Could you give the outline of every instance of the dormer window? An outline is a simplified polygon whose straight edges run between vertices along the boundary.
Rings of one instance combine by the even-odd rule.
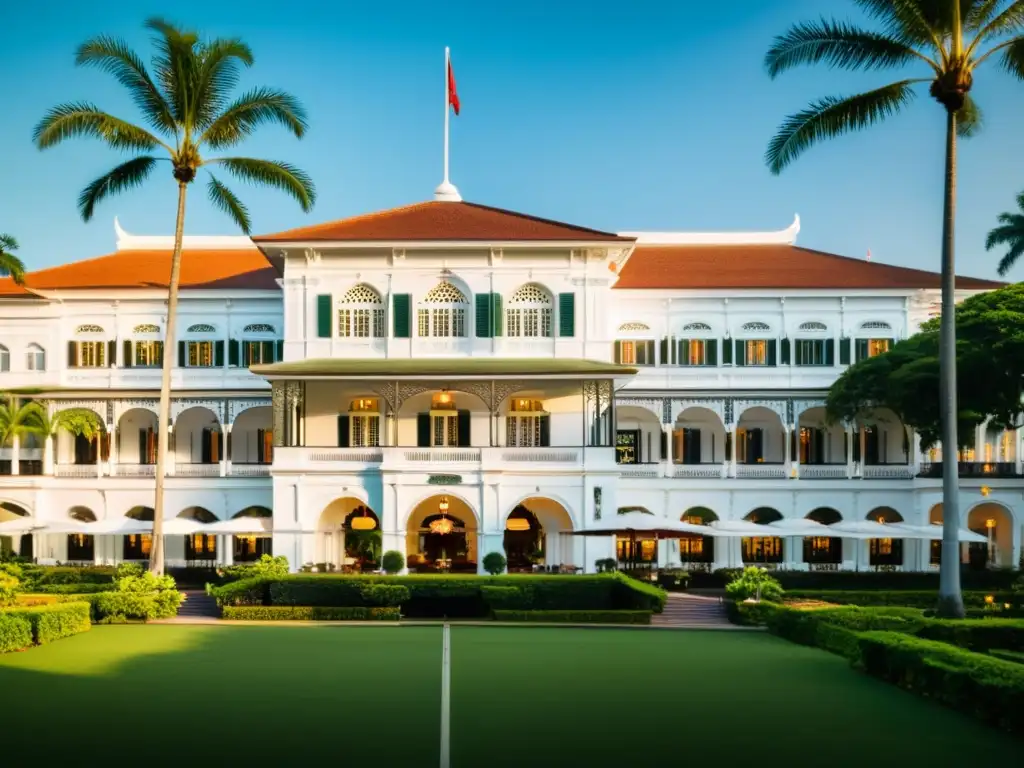
[[[381,338],[385,336],[385,313],[382,298],[376,291],[363,283],[352,288],[341,298],[337,312],[338,322],[338,337],[343,338]]]
[[[452,338],[466,337],[466,314],[469,302],[465,295],[449,281],[442,281],[425,295],[417,314],[417,331],[419,337]]]

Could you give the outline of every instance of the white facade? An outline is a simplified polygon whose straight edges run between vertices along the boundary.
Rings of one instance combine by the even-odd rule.
[[[637,232],[620,239],[579,229],[578,239],[422,237],[257,238],[257,244],[280,272],[279,287],[230,286],[182,289],[173,383],[172,442],[166,514],[228,519],[253,507],[273,511],[273,549],[296,567],[306,563],[351,564],[353,518],[371,515],[385,550],[399,549],[414,567],[479,568],[484,554],[515,546],[515,559],[594,570],[596,560],[616,555],[615,541],[571,535],[632,506],[676,520],[688,515],[723,520],[777,518],[858,521],[880,517],[921,525],[941,518],[941,481],[894,414],[878,413],[859,424],[826,425],[822,405],[828,387],[856,356],[912,334],[935,310],[939,292],[930,288],[616,288],[617,277],[644,245],[792,245],[799,225],[777,233],[709,235]],[[153,444],[160,371],[152,342],[161,340],[166,319],[163,289],[138,287],[46,288],[44,270],[26,293],[0,294],[0,390],[32,388],[56,410],[77,406],[96,410],[110,437],[92,446],[60,434],[52,456],[37,444],[3,446],[0,455],[0,521],[23,514],[46,520],[118,517],[153,505]],[[1007,567],[1019,559],[1024,510],[1020,435],[991,433],[981,428],[961,473],[962,527],[992,532],[988,562]],[[777,542],[717,541],[713,555],[670,542],[640,552],[661,562],[718,568],[751,559],[789,568],[930,568],[927,544],[908,541],[900,557],[867,541],[809,542],[785,537]],[[33,555],[46,562],[75,559],[68,536],[36,534]],[[185,254],[252,248],[246,238],[189,238]],[[97,537],[92,559],[106,563],[139,553],[113,537]],[[169,239],[132,237],[119,230],[119,253],[166,252]],[[204,559],[178,540],[167,542],[171,565]],[[428,524],[440,515],[458,520],[454,538],[439,540]],[[215,542],[217,562],[229,562],[239,550],[228,536]],[[510,519],[526,516],[528,529],[507,540]]]

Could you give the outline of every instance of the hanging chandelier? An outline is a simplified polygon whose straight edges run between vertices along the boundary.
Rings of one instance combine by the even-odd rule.
[[[506,530],[516,532],[526,531],[530,530],[530,522],[525,518],[518,517],[514,518],[510,517],[507,521],[506,526]]]
[[[446,515],[449,508],[449,502],[446,496],[442,496],[438,507],[441,517],[431,522],[428,529],[433,533],[443,535],[450,534],[454,529],[454,524]]]
[[[367,514],[367,510],[365,506],[362,509],[362,515],[353,517],[350,522],[350,526],[352,530],[364,531],[373,530],[376,528],[377,524],[376,520]]]

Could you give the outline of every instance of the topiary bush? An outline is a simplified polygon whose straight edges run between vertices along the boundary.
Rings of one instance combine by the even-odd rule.
[[[8,609],[4,614],[20,616],[29,622],[33,642],[38,645],[44,644],[91,630],[90,607],[89,602],[71,602],[13,609]]]
[[[366,621],[371,620],[398,621],[401,617],[398,607],[336,607],[314,606],[228,606],[223,609],[223,618],[227,620],[271,621]]]
[[[0,653],[4,653],[22,650],[32,645],[32,628],[28,619],[18,613],[6,611],[0,611]]]
[[[256,561],[252,563],[233,565],[219,570],[218,575],[226,582],[264,576],[274,577],[289,575],[289,564],[287,558],[283,556],[272,556],[268,554],[264,554]]]
[[[748,599],[758,599],[773,602],[780,602],[783,597],[783,590],[781,584],[766,569],[754,566],[746,568],[735,578],[726,585],[726,593],[729,598],[735,601],[740,601]]]
[[[20,590],[20,580],[14,576],[7,572],[0,572],[0,608],[3,608],[14,605],[17,601],[18,593]]]
[[[385,552],[382,558],[382,567],[386,574],[393,575],[399,573],[405,566],[405,559],[403,554],[396,550],[390,550]]]
[[[507,562],[505,556],[498,552],[490,552],[484,556],[482,563],[485,570],[494,577],[505,572]]]

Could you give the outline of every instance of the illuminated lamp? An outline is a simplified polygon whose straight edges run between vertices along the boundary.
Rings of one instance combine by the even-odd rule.
[[[996,520],[993,518],[988,518],[985,522],[985,527],[989,529],[994,529],[997,524]]]
[[[452,397],[450,393],[447,389],[443,389],[437,396],[437,404],[448,405],[452,403]]]
[[[987,497],[990,495],[991,491],[990,487],[986,486],[981,486],[980,491],[982,496]]]
[[[353,518],[350,522],[350,526],[352,530],[364,531],[373,530],[377,527],[377,521],[372,517],[368,515],[365,507],[364,506],[362,515]]]
[[[429,530],[433,533],[443,535],[451,533],[454,528],[452,521],[446,517],[442,517],[430,523]]]
[[[508,518],[506,525],[506,530],[517,532],[526,531],[530,530],[530,522],[524,518],[516,517],[518,518]]]

